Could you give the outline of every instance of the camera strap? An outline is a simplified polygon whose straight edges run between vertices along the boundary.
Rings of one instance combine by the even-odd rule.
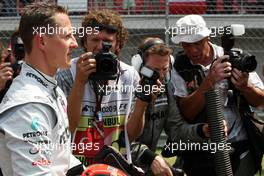
[[[103,139],[104,137],[104,128],[103,130],[104,126],[103,115],[101,111],[101,106],[103,95],[103,94],[98,92],[98,88],[96,82],[97,81],[92,81],[93,88],[95,95],[96,101],[96,105],[94,117],[95,117],[93,121],[92,122],[93,127],[94,127],[99,134],[101,136],[99,136],[95,134],[94,135],[95,138],[101,137],[99,138]]]
[[[92,81],[94,93],[95,93],[96,103],[96,107],[95,112],[99,112],[101,110],[101,106],[103,94],[98,92],[98,88],[96,82],[97,81]]]
[[[124,73],[125,70],[122,70],[120,65],[120,61],[118,60],[117,59],[118,67],[118,73],[116,81],[116,85],[118,85],[119,81],[120,75]]]

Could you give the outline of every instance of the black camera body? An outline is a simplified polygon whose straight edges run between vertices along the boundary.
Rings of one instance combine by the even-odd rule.
[[[112,45],[106,42],[103,42],[102,46],[102,50],[97,54],[95,55],[96,65],[96,72],[91,74],[89,78],[89,79],[94,80],[114,80],[117,78],[118,74],[118,63],[117,56],[113,53],[109,51]]]
[[[158,72],[156,70],[152,70],[152,69],[146,66],[143,66],[140,71],[141,76],[142,74],[142,79],[140,83],[141,89],[136,89],[135,96],[141,100],[150,103],[152,101],[152,97],[151,92],[153,92],[153,88],[160,76]]]
[[[233,48],[235,44],[235,36],[239,36],[244,34],[245,33],[245,29],[244,25],[230,25],[232,26],[227,26],[224,28],[224,32],[222,36],[221,37],[221,46],[223,47],[225,54],[225,55],[229,55],[229,60],[228,60],[231,64],[233,68],[237,68],[239,70],[243,72],[251,72],[255,70],[257,66],[257,61],[255,57],[255,56],[245,52],[241,49],[235,48]],[[230,34],[230,30],[228,33],[228,29],[231,29],[232,32]]]
[[[12,40],[13,49],[13,53],[16,61],[12,66],[12,67],[14,71],[14,77],[16,77],[20,72],[21,68],[21,64],[22,64],[25,57],[25,50],[24,45],[22,40],[19,36],[15,36]]]
[[[142,80],[141,85],[147,85],[151,86],[155,85],[160,76],[159,74],[160,73],[155,70],[152,70],[152,69],[146,66],[145,66],[141,68],[140,72],[143,77]]]
[[[232,49],[226,53],[229,55],[229,60],[228,60],[231,64],[233,68],[237,68],[239,70],[243,72],[251,72],[255,70],[257,66],[257,61],[254,55],[250,55],[249,53],[246,53],[239,49]]]
[[[18,43],[14,45],[14,55],[17,61],[24,60],[25,55],[25,51],[24,46],[25,45],[21,44]]]

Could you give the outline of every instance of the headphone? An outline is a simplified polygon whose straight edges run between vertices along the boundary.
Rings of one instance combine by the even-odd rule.
[[[163,41],[162,39],[156,38],[157,39],[152,39],[146,42],[142,47],[137,50],[138,51],[136,55],[132,56],[131,60],[131,64],[140,74],[140,72],[142,68],[145,64],[145,60],[144,55],[147,50],[156,45],[166,45]],[[170,71],[167,73],[166,78],[168,80],[170,80],[170,76],[172,67],[174,63],[174,58],[171,54],[170,57]]]

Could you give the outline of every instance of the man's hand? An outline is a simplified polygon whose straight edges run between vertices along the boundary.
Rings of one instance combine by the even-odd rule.
[[[204,134],[206,137],[210,137],[209,126],[208,124],[204,124],[202,129]],[[227,129],[227,124],[225,120],[223,120],[223,124],[224,132],[225,136],[227,136],[228,128]]]
[[[91,73],[96,72],[96,62],[94,58],[92,53],[91,52],[87,52],[87,53],[82,54],[77,62],[76,69],[76,81],[82,84],[83,86],[87,82],[88,78],[89,77]]]
[[[153,161],[151,165],[151,169],[154,175],[155,176],[173,176],[172,172],[170,168],[163,158],[161,156],[157,155]]]
[[[0,91],[5,88],[5,85],[7,81],[12,79],[13,77],[13,71],[11,67],[10,68],[11,63],[4,63],[0,64]]]
[[[159,79],[155,82],[157,83],[153,85],[148,85],[142,84],[142,80],[141,79],[140,83],[142,87],[142,89],[138,89],[136,93],[136,97],[142,101],[148,103],[154,102],[160,93],[164,92],[165,90],[165,85],[163,85]],[[149,88],[146,88],[146,86],[149,86]]]
[[[245,88],[249,87],[248,86],[248,83],[249,73],[243,72],[235,68],[232,71],[231,81],[235,87],[237,89],[241,91]]]
[[[229,63],[227,59],[230,57],[226,55],[225,55],[221,57],[220,57],[215,61],[211,67],[211,69],[207,77],[209,78],[210,84],[214,85],[216,83],[226,78],[231,76],[231,69],[232,71],[231,63]]]
[[[152,102],[155,102],[156,98],[157,100],[158,95],[164,91],[165,91],[165,85],[161,83],[162,82],[158,79],[156,82],[156,85],[152,86],[152,88],[153,86],[151,95],[152,97]]]
[[[82,100],[84,95],[85,89],[85,85],[87,81],[89,76],[91,73],[96,71],[96,62],[91,52],[87,52],[87,53],[82,54],[79,58],[76,64],[76,75],[75,80],[72,87],[71,92],[68,98],[68,108],[67,110],[69,118],[70,126],[70,131],[73,133],[78,126],[82,109]]]

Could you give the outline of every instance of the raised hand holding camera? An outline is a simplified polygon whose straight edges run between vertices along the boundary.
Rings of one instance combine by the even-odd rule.
[[[233,68],[237,68],[239,70],[243,72],[247,72],[247,73],[251,72],[255,70],[257,66],[257,62],[255,56],[248,53],[243,52],[241,49],[231,49],[231,50],[226,53],[230,56],[228,57],[230,57],[228,61],[231,63]]]
[[[87,82],[88,78],[89,77],[91,73],[96,72],[96,62],[95,60],[92,52],[89,52],[82,54],[78,60],[76,66],[77,67],[76,70],[77,71],[76,76],[76,81],[77,81],[83,84],[83,85]]]
[[[11,67],[11,63],[4,63],[0,64],[0,91],[5,88],[5,85],[7,81],[13,79],[13,69]]]
[[[213,71],[217,74],[213,75],[215,76],[216,81],[218,81],[222,80],[231,76],[231,71],[232,69],[231,64],[232,63],[228,62],[229,58],[229,56],[225,55],[220,57],[219,57],[212,66],[211,69]]]
[[[160,92],[160,88],[162,85],[159,80],[160,75],[158,71],[152,69],[146,66],[143,66],[140,72],[142,76],[139,87],[137,87],[136,91],[135,96],[141,100],[149,103],[153,100],[153,96],[154,96]]]
[[[235,43],[235,36],[240,36],[244,34],[245,32],[245,26],[236,24],[237,25],[231,25],[232,33],[226,34],[228,33],[224,33],[224,34],[221,38],[222,42],[222,46],[224,50],[225,54],[229,56],[229,58],[227,61],[231,63],[232,69],[232,74],[231,81],[238,90],[242,89],[241,88],[241,85],[245,85],[245,83],[240,83],[245,79],[247,80],[243,82],[247,82],[248,78],[248,73],[253,71],[256,69],[257,65],[257,61],[254,55],[250,55],[252,54],[246,52],[241,49],[235,48],[233,48]]]
[[[232,71],[231,65],[228,61],[229,56],[225,55],[218,58],[219,59],[214,60],[211,66],[209,73],[206,78],[205,81],[206,82],[208,82],[209,88],[210,89],[214,87],[214,86],[217,82],[222,80],[231,76],[231,69]]]
[[[96,68],[96,72],[92,74],[91,74],[89,78],[93,80],[114,80],[117,78],[118,68],[118,63],[117,56],[113,53],[109,51],[112,46],[110,43],[104,42],[103,42],[102,46],[102,50],[97,54],[95,56],[96,64],[97,62]]]
[[[237,90],[242,91],[243,89],[248,87],[248,83],[249,73],[247,72],[243,72],[235,68],[233,68],[232,73],[231,81],[234,86]]]

